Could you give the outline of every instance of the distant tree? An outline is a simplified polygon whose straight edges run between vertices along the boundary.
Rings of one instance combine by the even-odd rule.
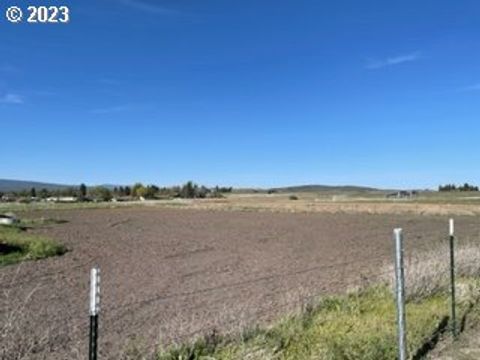
[[[110,201],[112,198],[112,194],[110,190],[108,188],[100,186],[94,187],[96,188],[91,189],[91,195],[96,199],[102,201]]]
[[[124,192],[125,196],[130,196],[131,194],[131,188],[128,186],[127,185],[124,189]]]
[[[50,195],[49,191],[45,188],[42,188],[39,193],[40,197],[40,198],[45,199],[49,197]]]
[[[87,195],[87,188],[85,184],[83,182],[81,185],[80,183],[79,190],[79,196],[81,199],[85,199]]]
[[[132,188],[132,195],[138,197],[144,197],[147,191],[146,187],[141,183],[135,183]]]
[[[71,197],[77,196],[77,190],[73,187],[68,187],[68,188],[60,190],[59,193],[60,196],[64,196]]]
[[[143,186],[143,184],[141,183],[135,183],[132,187],[131,192],[132,196],[137,196],[137,193],[138,189],[142,188]]]
[[[467,183],[464,184],[464,185],[458,188],[461,191],[478,191],[478,187],[476,186],[471,185]]]
[[[25,190],[22,190],[17,194],[21,197],[28,197],[30,194],[30,192],[24,189]]]
[[[228,193],[232,192],[233,188],[231,187],[220,187],[217,185],[214,189],[213,191],[223,193]]]
[[[442,186],[441,184],[438,189],[441,192],[460,191],[464,192],[467,191],[479,191],[479,187],[478,186],[474,186],[467,183],[465,183],[462,185],[457,187],[455,184],[449,184]]]
[[[456,185],[452,184],[448,184],[443,186],[441,184],[439,187],[439,191],[442,192],[455,191],[456,189]]]
[[[30,196],[34,198],[38,195],[37,194],[35,187],[32,187],[30,191]]]
[[[180,197],[185,198],[193,198],[195,197],[197,185],[193,184],[193,182],[192,181],[188,181],[187,183],[183,185],[180,191]]]
[[[136,196],[139,197],[147,198],[148,196],[148,188],[144,186],[140,186],[142,187],[137,187],[135,191]]]
[[[152,199],[156,196],[160,189],[156,186],[154,185],[150,185],[148,186],[147,187],[144,196],[146,198]]]
[[[204,186],[200,186],[200,187],[195,188],[195,193],[194,197],[203,198],[204,198],[211,192],[208,188]]]

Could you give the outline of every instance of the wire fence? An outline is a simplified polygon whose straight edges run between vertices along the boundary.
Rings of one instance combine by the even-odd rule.
[[[358,290],[376,284],[394,285],[394,255],[392,241],[387,239],[392,250],[390,254],[321,263],[314,256],[308,264],[282,268],[281,263],[272,271],[244,271],[238,279],[233,276],[215,284],[204,284],[192,290],[159,289],[151,288],[140,294],[132,293],[128,302],[116,297],[116,288],[121,285],[118,280],[109,282],[108,270],[102,269],[101,300],[100,310],[86,317],[86,306],[89,290],[87,273],[94,264],[102,265],[97,257],[75,265],[67,270],[49,271],[21,280],[22,265],[18,265],[18,270],[10,279],[0,278],[2,289],[2,306],[0,310],[0,335],[4,340],[0,348],[2,359],[35,359],[35,353],[42,354],[57,350],[51,342],[60,342],[70,359],[85,358],[86,341],[92,328],[92,315],[98,318],[98,357],[104,359],[116,358],[122,349],[114,349],[115,339],[141,336],[152,342],[179,343],[190,341],[196,337],[218,332],[227,333],[238,332],[251,326],[260,326],[287,314],[297,314],[327,295],[342,294],[349,290]],[[404,255],[406,298],[431,279],[420,278],[425,266],[434,266],[434,277],[450,280],[452,275],[449,259],[451,249],[444,231],[433,230],[412,236],[406,231],[406,246]],[[62,312],[56,324],[62,324],[53,331],[27,332],[23,329],[38,327],[38,322],[49,323],[49,317],[56,312]],[[86,296],[76,299],[64,299],[63,287],[78,286],[79,280]],[[37,292],[51,301],[51,307],[43,308],[45,302],[34,303]],[[450,294],[454,286],[449,289],[444,287],[432,291],[440,291],[445,295]],[[97,351],[89,351],[90,359],[96,359]],[[91,336],[88,343],[96,342],[97,336]],[[76,279],[64,276],[71,276],[73,271]],[[84,313],[78,311],[79,307],[85,309]],[[9,356],[17,351],[18,356]],[[395,296],[392,290],[392,303]]]

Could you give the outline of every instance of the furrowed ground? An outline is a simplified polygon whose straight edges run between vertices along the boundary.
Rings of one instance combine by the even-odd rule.
[[[63,256],[0,267],[0,283],[4,290],[1,301],[3,313],[17,309],[16,331],[24,337],[26,346],[34,347],[38,358],[72,359],[85,357],[88,334],[88,285],[89,269],[97,263],[101,269],[102,299],[100,327],[100,350],[102,358],[115,360],[129,342],[142,343],[151,351],[155,344],[170,344],[184,341],[214,330],[223,333],[239,331],[249,326],[269,323],[316,297],[341,293],[384,278],[392,257],[392,229],[399,226],[405,229],[407,260],[410,255],[441,246],[445,241],[447,215],[420,215],[413,212],[384,213],[346,212],[270,212],[179,209],[152,207],[109,209],[42,210],[22,214],[31,218],[44,217],[69,221],[34,230],[36,234],[48,236],[66,246],[68,252]],[[456,216],[459,239],[479,238],[478,216]]]

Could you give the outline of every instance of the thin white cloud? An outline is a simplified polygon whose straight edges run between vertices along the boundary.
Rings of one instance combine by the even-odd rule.
[[[5,104],[22,104],[24,103],[24,99],[23,96],[20,95],[15,93],[7,93],[0,97],[0,103]]]
[[[380,60],[369,60],[366,66],[367,69],[378,69],[383,68],[389,66],[393,66],[405,63],[410,62],[416,61],[421,58],[420,52],[413,52],[415,53],[404,54]]]
[[[127,105],[118,105],[120,106],[115,106],[111,107],[94,109],[90,111],[93,114],[108,114],[120,112],[127,110],[130,107]]]
[[[120,0],[121,3],[136,9],[139,10],[153,14],[169,15],[178,13],[178,11],[154,4],[153,2],[149,2],[141,0]]]

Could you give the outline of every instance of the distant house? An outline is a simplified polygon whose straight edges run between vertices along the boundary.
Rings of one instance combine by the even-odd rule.
[[[70,203],[77,202],[78,200],[78,198],[73,196],[61,196],[59,197],[50,197],[46,199],[47,201],[47,202],[66,203]]]

